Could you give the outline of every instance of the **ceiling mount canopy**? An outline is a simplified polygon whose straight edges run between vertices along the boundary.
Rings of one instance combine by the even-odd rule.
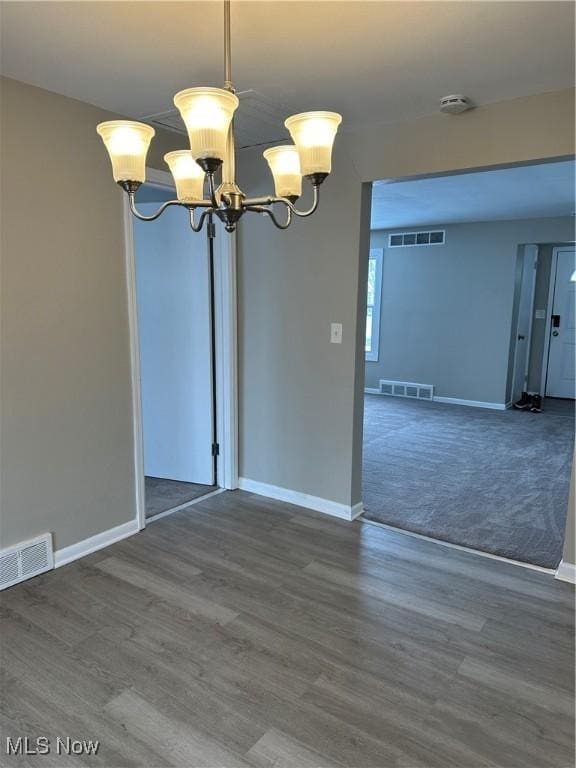
[[[97,130],[109,152],[114,179],[128,194],[132,213],[141,220],[152,221],[159,217],[167,207],[174,205],[184,206],[189,212],[191,228],[199,232],[207,219],[210,224],[214,214],[223,222],[228,232],[233,232],[238,221],[246,211],[267,215],[278,228],[285,229],[290,225],[293,216],[307,217],[316,211],[319,200],[319,188],[331,171],[331,158],[334,139],[342,118],[338,113],[322,111],[301,113],[288,118],[285,123],[294,144],[270,147],[263,153],[273,175],[275,196],[248,199],[236,183],[234,128],[233,120],[239,101],[234,91],[231,74],[230,0],[224,0],[224,88],[194,87],[175,94],[174,101],[187,129],[190,149],[171,152],[163,156],[175,180],[177,199],[166,202],[151,216],[145,216],[136,209],[135,193],[145,180],[146,155],[155,132],[151,126],[133,121],[110,121],[99,124]],[[313,200],[310,209],[300,211],[295,205],[302,192],[302,177],[312,185]],[[285,206],[286,216],[284,222],[278,219],[273,207],[278,204]],[[216,174],[221,170],[221,183],[216,187]],[[195,209],[201,209],[199,220],[195,220]],[[205,186],[209,194],[204,198]]]

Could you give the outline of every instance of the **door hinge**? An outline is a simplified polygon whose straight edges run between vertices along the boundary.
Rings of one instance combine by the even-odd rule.
[[[212,446],[212,457],[219,456],[219,444],[217,443],[213,443]]]

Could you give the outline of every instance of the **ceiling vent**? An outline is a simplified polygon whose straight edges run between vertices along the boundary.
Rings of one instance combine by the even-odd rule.
[[[245,148],[276,143],[290,143],[289,133],[284,127],[284,121],[291,113],[288,108],[259,92],[255,90],[248,90],[235,93],[241,102],[234,116],[234,129],[237,149]],[[186,135],[186,130],[180,114],[176,108],[168,111],[144,117],[144,121],[158,127]]]
[[[422,246],[441,245],[445,243],[445,230],[435,230],[433,231],[399,233],[389,234],[389,247],[409,247]]]
[[[431,401],[434,399],[434,386],[430,384],[424,384],[409,382],[405,382],[386,380],[379,380],[379,385],[380,393],[384,395],[389,395],[397,397],[405,397],[415,399],[419,399]]]
[[[35,539],[20,543],[0,551],[0,590],[1,590],[50,570],[54,567],[53,559],[52,540],[51,534],[47,533]]]
[[[466,96],[455,94],[444,97],[440,99],[440,111],[447,114],[459,114],[472,108],[473,106],[470,101]]]

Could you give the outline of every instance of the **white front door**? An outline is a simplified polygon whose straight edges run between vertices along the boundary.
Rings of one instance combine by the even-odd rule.
[[[214,483],[212,448],[213,439],[209,265],[206,236],[194,235],[190,229],[186,211],[173,207],[152,223],[134,222],[134,236],[141,374],[142,410],[145,474],[149,476],[210,485]],[[158,207],[158,203],[140,205],[143,213],[150,214]]]
[[[548,368],[546,384],[546,396],[576,399],[576,378],[575,374],[576,358],[576,325],[575,310],[576,288],[576,250],[572,248],[558,249],[555,273],[551,277],[554,282],[554,292],[552,306],[552,319],[550,333]]]

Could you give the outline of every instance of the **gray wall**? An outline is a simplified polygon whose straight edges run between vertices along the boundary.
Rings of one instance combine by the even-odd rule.
[[[50,529],[60,548],[135,517],[127,311],[120,192],[113,186],[108,160],[93,126],[112,115],[88,105],[12,81],[2,81],[2,256],[1,485],[2,547]],[[560,91],[483,107],[454,118],[435,115],[408,123],[384,125],[339,137],[334,159],[335,174],[324,184],[322,209],[310,220],[296,222],[292,231],[282,234],[263,220],[248,216],[240,225],[240,368],[241,470],[245,476],[346,503],[360,501],[361,414],[364,373],[361,365],[368,221],[362,183],[381,178],[426,174],[569,155],[573,148],[573,91]],[[241,182],[248,192],[272,188],[260,150],[240,152]],[[154,141],[150,164],[162,168],[161,154],[184,143],[177,135]],[[329,322],[344,322],[344,338],[341,346],[328,344]],[[42,203],[33,209],[29,202],[32,194]]]
[[[435,115],[408,123],[387,124],[337,137],[332,176],[325,183],[320,211],[309,220],[297,221],[292,231],[282,234],[263,220],[244,219],[239,227],[240,393],[240,447],[241,475],[348,504],[361,501],[361,429],[358,424],[364,383],[361,347],[365,314],[365,270],[368,243],[360,241],[366,209],[361,204],[363,182],[490,166],[570,155],[573,150],[573,91],[564,91],[485,106],[454,118]],[[240,178],[248,193],[270,190],[271,182],[259,149],[239,152]],[[345,327],[342,346],[329,345],[329,321],[342,321]]]
[[[569,239],[573,230],[573,219],[565,218],[486,222],[438,226],[446,230],[445,244],[426,247],[388,248],[389,234],[396,230],[372,232],[371,247],[384,249],[380,333],[379,362],[366,362],[365,382],[367,387],[378,388],[380,378],[433,384],[437,396],[504,404],[506,400],[509,375],[509,351],[513,320],[513,308],[519,244]]]
[[[351,504],[351,474],[354,425],[354,375],[356,347],[357,282],[361,247],[368,253],[368,239],[361,245],[361,185],[348,158],[342,154],[334,173],[321,190],[326,202],[311,219],[298,221],[286,232],[280,232],[265,218],[246,215],[239,228],[239,296],[240,476],[343,503]],[[270,184],[260,150],[240,153],[241,180],[255,194],[270,192]],[[343,344],[330,344],[330,322],[343,323]],[[369,203],[366,199],[365,231],[368,235]],[[335,226],[335,221],[348,221],[347,227]]]
[[[2,274],[1,321],[1,421],[0,500],[1,548],[51,530],[58,549],[135,518],[135,506],[129,345],[121,191],[114,185],[107,155],[95,129],[97,123],[115,116],[89,105],[7,79],[1,79],[1,140],[2,168],[0,201]],[[160,164],[158,154],[169,147],[157,140],[154,164]]]

